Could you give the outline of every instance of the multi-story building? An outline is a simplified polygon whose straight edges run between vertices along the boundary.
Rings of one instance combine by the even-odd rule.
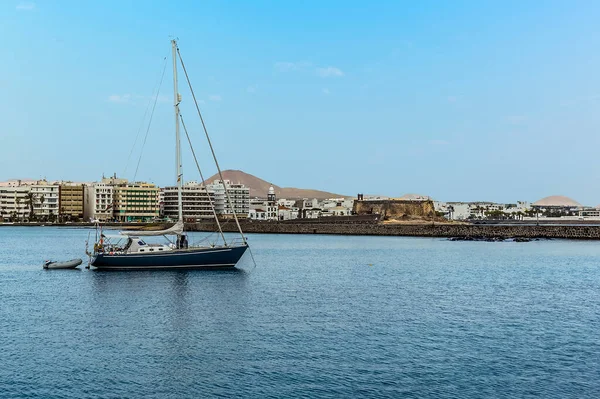
[[[185,221],[192,222],[198,221],[203,219],[214,218],[214,213],[210,203],[215,203],[215,192],[207,190],[205,186],[196,182],[188,182],[182,188],[182,202],[183,216]],[[168,218],[176,220],[178,217],[178,190],[177,186],[166,187],[162,190],[163,200],[163,215]]]
[[[311,219],[318,218],[322,216],[322,211],[320,207],[317,199],[311,199],[305,198],[300,200],[296,200],[294,207],[298,209],[298,218],[307,219]]]
[[[30,186],[23,186],[8,185],[0,187],[0,217],[3,221],[8,220],[13,222],[22,221],[29,218],[29,207],[27,203],[27,197],[30,190]]]
[[[153,184],[142,182],[135,183],[121,184],[113,187],[113,215],[115,219],[121,222],[128,222],[137,221],[148,222],[159,217],[159,188]]]
[[[234,210],[238,217],[246,218],[249,213],[250,192],[249,188],[242,184],[238,183],[232,183],[228,180],[216,180],[206,186],[208,191],[214,193],[215,203],[215,208],[218,214],[222,215],[225,217],[232,217]],[[225,193],[225,187],[231,201],[231,206]]]
[[[107,178],[103,177],[102,182],[98,183],[94,183],[85,187],[84,194],[84,219],[95,219],[101,221],[118,221],[122,222],[141,221],[150,221],[159,217],[160,204],[159,201],[159,195],[160,189],[153,184],[143,182],[129,183],[127,179],[117,178],[115,174],[114,176]]]
[[[69,182],[64,182],[59,185],[59,209],[61,217],[65,218],[78,220],[83,218],[85,209],[84,194],[84,184],[80,184]]]
[[[161,188],[159,191],[159,215],[160,217],[164,217],[164,190],[165,192],[164,188]]]
[[[249,207],[248,218],[255,220],[279,220],[279,205],[277,201],[275,191],[273,187],[271,186],[268,191],[266,200],[263,198],[255,198],[250,201]]]
[[[30,191],[31,195],[31,199],[33,202],[33,209],[35,218],[40,219],[50,219],[57,218],[59,214],[59,184],[51,184],[44,180],[41,180],[32,185]]]
[[[85,195],[84,218],[87,219],[93,219],[101,221],[109,221],[113,220],[113,186],[106,183],[94,183],[85,187],[86,192]]]
[[[229,181],[225,180],[226,187],[218,180],[206,186],[194,181],[186,183],[182,188],[182,204],[184,220],[192,222],[207,219],[214,218],[214,213],[221,216],[226,217],[232,217],[232,207],[229,206],[227,197],[225,193],[225,187],[238,217],[247,217],[249,209],[249,189],[242,184],[233,184]],[[177,219],[178,215],[178,191],[176,186],[171,186],[163,188],[163,215],[168,218]],[[215,211],[211,208],[211,201]]]

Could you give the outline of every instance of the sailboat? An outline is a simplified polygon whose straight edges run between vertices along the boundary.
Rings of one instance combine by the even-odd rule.
[[[224,181],[220,168],[187,74],[176,40],[172,40],[175,125],[176,151],[176,171],[178,195],[178,219],[174,226],[167,229],[156,231],[121,231],[121,240],[114,241],[104,235],[97,225],[96,242],[92,253],[88,253],[91,259],[91,265],[99,269],[110,270],[179,269],[214,268],[230,268],[235,266],[248,248],[247,240],[243,233],[225,183],[224,182],[225,194],[241,237],[241,242],[232,240],[227,242],[224,235],[210,195],[207,194],[223,243],[222,245],[198,246],[191,246],[185,233],[182,202],[182,188],[183,184],[182,171],[180,133],[180,120],[184,128],[188,141],[191,145],[179,108],[181,97],[178,91],[177,60],[179,59],[187,80],[211,150],[221,181]],[[168,244],[147,244],[143,237],[156,236],[173,237]],[[196,159],[196,164],[201,175],[200,168]],[[192,147],[192,154],[196,157]]]

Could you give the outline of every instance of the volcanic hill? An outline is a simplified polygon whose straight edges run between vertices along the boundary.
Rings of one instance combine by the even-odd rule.
[[[302,189],[290,187],[281,187],[270,183],[255,176],[239,170],[226,170],[222,172],[224,180],[229,180],[233,183],[241,183],[250,189],[250,197],[266,197],[268,191],[271,185],[272,185],[278,198],[294,199],[309,198],[325,199],[347,197],[343,195],[312,189]],[[216,174],[205,180],[205,183],[210,183],[215,180],[219,180],[219,175]]]

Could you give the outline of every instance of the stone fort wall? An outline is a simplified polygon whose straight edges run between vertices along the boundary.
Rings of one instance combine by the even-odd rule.
[[[419,201],[397,200],[354,200],[353,213],[357,215],[378,214],[383,218],[424,218],[422,219],[431,218],[434,214],[434,206],[433,202],[429,200]]]

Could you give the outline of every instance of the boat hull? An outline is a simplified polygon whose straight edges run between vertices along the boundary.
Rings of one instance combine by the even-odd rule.
[[[95,255],[91,264],[99,269],[108,270],[138,270],[161,269],[206,269],[229,268],[234,267],[245,252],[248,247],[246,244],[242,246],[210,248],[196,248],[156,253],[113,254],[113,255],[100,253]]]

